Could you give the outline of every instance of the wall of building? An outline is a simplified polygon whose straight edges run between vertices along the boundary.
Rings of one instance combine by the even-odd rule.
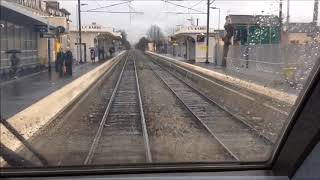
[[[11,64],[9,55],[4,53],[7,49],[18,49],[23,52],[18,54],[18,56],[21,59],[20,64],[21,67],[25,67],[43,65],[48,65],[48,40],[45,38],[40,38],[40,33],[34,32],[34,24],[30,18],[31,17],[21,17],[24,19],[20,22],[24,25],[10,23],[10,20],[7,20],[5,16],[1,18],[1,24],[4,24],[4,28],[1,28],[1,69],[5,70],[10,68]],[[42,16],[47,19],[48,24],[56,27],[61,26],[65,27],[67,33],[69,28],[68,15],[60,13],[63,17],[51,17],[47,16],[50,14],[47,10],[47,3],[43,1],[39,0],[10,0],[10,2],[14,3],[18,6],[20,6],[31,12],[35,15]],[[51,51],[50,49],[52,63],[54,62],[58,46],[61,42],[61,46],[65,47],[69,46],[68,40],[69,38],[67,34],[64,34],[59,37],[55,39],[51,39]],[[55,10],[60,12],[60,8]],[[49,33],[55,33],[54,31]]]
[[[44,2],[41,0],[6,0],[9,1],[14,2],[23,6],[24,6],[37,10],[41,10],[45,8],[47,6],[41,2]]]
[[[1,24],[4,26],[0,28],[1,34],[0,33],[1,47],[1,71],[6,72],[10,70],[11,64],[10,59],[10,55],[5,52],[8,50],[13,49],[17,49],[21,51],[18,55],[20,62],[19,66],[37,66],[39,61],[38,56],[38,41],[37,41],[39,34],[33,31],[33,26],[26,26],[12,23],[11,21],[2,16],[1,20]]]
[[[253,45],[248,46],[242,45],[235,46],[235,45],[229,47],[229,51],[227,59],[227,68],[235,69],[239,72],[251,75],[254,74],[264,73],[271,74],[276,74],[276,77],[283,78],[287,78],[293,82],[303,84],[308,75],[317,59],[319,55],[319,44],[315,44],[311,43],[307,44],[290,44],[285,47],[287,48],[280,48],[281,45],[277,44]],[[291,75],[287,76],[289,72]]]
[[[176,46],[172,47],[172,54],[174,51],[174,55],[177,56],[184,58],[188,60],[194,60],[197,62],[205,62],[206,60],[206,40],[205,38],[203,42],[197,42],[196,38],[197,34],[191,34],[187,36],[181,36],[177,38],[176,39]],[[215,53],[216,38],[212,36],[213,37],[209,37],[209,52],[208,56],[209,58],[209,62],[213,62],[214,61]],[[192,41],[190,38],[194,38],[194,44]]]
[[[289,43],[292,44],[306,44],[312,41],[312,38],[308,36],[307,37],[307,33],[289,33],[288,40]]]
[[[39,63],[46,66],[48,65],[48,39],[46,38],[40,38],[39,36],[38,41],[38,53]],[[56,58],[56,55],[58,51],[56,47],[56,44],[60,41],[57,39],[51,38],[50,41],[50,54],[51,60],[50,58],[51,63],[55,62]]]
[[[67,17],[47,17],[47,20],[49,24],[58,27],[56,26],[61,26],[65,28],[66,32],[70,31],[69,30],[69,26],[68,19]]]
[[[86,43],[86,56],[87,62],[90,58],[90,48],[95,47],[94,40],[98,33],[82,32],[82,43]],[[79,47],[76,45],[78,37],[78,32],[76,31],[70,31],[70,48],[76,60],[80,60],[79,53]],[[84,50],[83,48],[83,53],[82,55],[84,56]],[[84,59],[84,57],[82,58]]]
[[[154,43],[148,43],[148,51],[155,52]]]
[[[194,39],[188,38],[186,42],[187,44],[187,60],[195,60],[195,52],[196,44]]]
[[[88,62],[91,58],[90,57],[90,50],[91,48],[95,48],[97,50],[103,48],[106,56],[108,55],[109,49],[111,47],[115,47],[115,50],[118,51],[120,50],[120,44],[119,40],[114,40],[114,37],[110,36],[107,35],[102,32],[88,31],[83,31],[82,34],[82,43],[86,43],[86,58]],[[76,59],[79,59],[79,50],[77,45],[75,44],[77,43],[78,31],[76,31],[72,30],[71,32],[70,30],[70,47]],[[98,56],[98,52],[96,52],[96,56]]]
[[[203,42],[196,42],[196,62],[205,62],[206,60],[206,40]],[[212,63],[214,62],[215,50],[214,52],[215,48],[216,41],[215,37],[209,37],[209,45],[208,50],[209,48],[208,59],[209,59],[208,61]]]

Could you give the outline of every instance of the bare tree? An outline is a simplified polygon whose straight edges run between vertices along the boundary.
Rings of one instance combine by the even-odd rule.
[[[166,35],[170,36],[174,35],[176,29],[174,28],[176,27],[167,26],[164,31],[165,31]]]
[[[226,30],[226,34],[224,38],[223,39],[224,42],[223,51],[222,66],[226,66],[228,51],[229,51],[229,47],[231,44],[231,39],[233,35],[234,31],[234,27],[230,24],[228,24],[224,26],[225,30]]]
[[[162,51],[160,50],[163,49],[163,44],[164,36],[160,27],[156,25],[152,25],[148,30],[147,33],[147,37],[149,41],[149,42],[153,42],[153,44],[154,48],[158,51]]]
[[[150,41],[154,42],[155,44],[159,44],[164,37],[164,36],[160,27],[156,25],[152,25],[148,30],[147,33],[147,37],[149,40]]]
[[[135,48],[141,50],[141,51],[145,51],[147,49],[148,43],[149,42],[147,38],[146,37],[142,37],[142,39],[141,37],[139,41],[135,46]]]
[[[121,38],[122,36],[121,41],[121,42],[124,48],[128,50],[129,49],[131,48],[130,42],[127,40],[127,34],[124,30],[120,30],[121,34]]]

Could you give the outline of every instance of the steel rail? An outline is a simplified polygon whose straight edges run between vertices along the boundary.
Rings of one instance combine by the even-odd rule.
[[[98,143],[101,137],[103,128],[106,121],[111,107],[114,101],[116,93],[118,89],[120,82],[122,78],[123,73],[127,63],[129,55],[129,51],[126,58],[126,59],[121,72],[119,76],[118,80],[114,89],[112,93],[111,97],[109,101],[105,112],[101,121],[97,132],[95,136],[92,144],[88,154],[84,162],[84,165],[90,164],[92,160],[94,153],[98,145]]]
[[[133,60],[134,64],[135,75],[136,79],[137,89],[137,93],[139,101],[140,112],[141,118],[142,127],[144,140],[144,143],[146,151],[146,156],[147,162],[151,163],[152,161],[152,157],[150,147],[148,132],[147,130],[145,117],[144,115],[144,111],[142,103],[141,95],[140,90],[139,81],[137,73],[136,65],[135,60]]]
[[[240,161],[240,159],[224,144],[206,124],[195,114],[194,113],[183,101],[177,94],[164,80],[150,65],[151,64],[148,64],[150,68],[155,75],[160,81],[164,83],[164,84],[176,97],[187,109],[200,123],[209,133],[211,135],[217,140],[220,144],[235,160]],[[152,60],[151,61],[156,64],[162,69],[159,65]]]
[[[262,134],[255,128],[247,122],[242,118],[237,115],[236,115],[229,110],[226,109],[219,104],[215,102],[215,101],[208,97],[203,93],[194,87],[192,86],[182,79],[178,77],[173,73],[169,71],[166,71],[175,77],[186,85],[192,89],[207,100],[212,104],[216,105],[232,116],[234,117],[246,126],[256,133],[269,144],[274,145],[274,142],[267,137],[263,134]],[[177,67],[186,71],[188,71],[187,72],[186,77],[187,75],[187,74],[191,74],[201,78],[204,79],[209,79],[200,75],[185,69],[185,68],[177,66],[175,67]],[[217,85],[221,86],[223,86],[219,84],[210,80],[209,81]],[[152,61],[160,66],[162,66],[158,63],[153,60]],[[170,64],[170,66],[176,66],[169,62]]]

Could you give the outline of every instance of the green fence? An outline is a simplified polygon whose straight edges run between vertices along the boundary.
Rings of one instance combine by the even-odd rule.
[[[241,45],[245,45],[248,44],[252,45],[257,44],[278,44],[280,41],[280,28],[278,27],[268,26],[248,25],[250,26],[244,25],[239,25],[235,27],[235,33],[234,37],[235,41],[239,41]]]

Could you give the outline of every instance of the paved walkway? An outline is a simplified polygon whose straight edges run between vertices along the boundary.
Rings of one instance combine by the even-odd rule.
[[[228,68],[217,66],[211,63],[208,64],[199,62],[189,61],[185,59],[182,57],[174,56],[170,54],[161,54],[168,57],[173,58],[177,60],[183,61],[201,67],[224,74],[228,76],[236,77],[254,83],[267,87],[279,90],[288,93],[297,95],[301,90],[301,89],[294,87],[290,86],[288,82],[285,82],[285,81],[281,74],[275,74],[263,72],[253,71],[246,71],[245,67],[240,69],[232,67]]]
[[[96,67],[102,63],[93,63],[89,62],[81,65],[74,65],[73,70],[73,77],[60,77],[55,71],[53,66],[51,74],[45,71],[24,77],[14,80],[1,83],[1,114],[3,118],[9,118],[19,112],[23,110],[39,100],[43,98],[67,84]]]

